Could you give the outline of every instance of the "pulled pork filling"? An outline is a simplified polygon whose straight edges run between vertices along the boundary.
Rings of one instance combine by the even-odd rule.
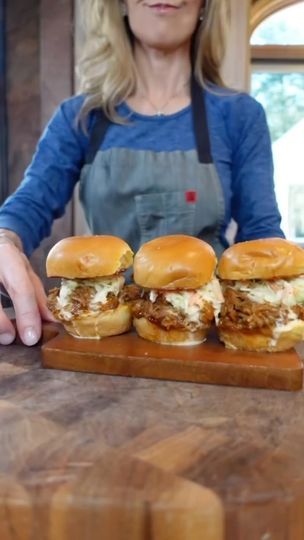
[[[218,280],[215,278],[203,287],[193,290],[178,290],[174,291],[156,290],[141,290],[137,287],[133,285],[125,287],[126,291],[125,301],[130,302],[134,318],[144,318],[166,330],[176,329],[194,331],[200,329],[209,327],[214,318],[218,316],[223,299],[220,286]]]
[[[120,294],[124,285],[124,278],[118,275],[105,278],[93,279],[85,279],[73,280],[63,279],[60,288],[54,288],[49,293],[47,303],[49,309],[58,320],[63,321],[67,321],[84,316],[89,313],[96,312],[96,313],[117,308],[120,302]]]
[[[223,281],[222,285],[224,297],[224,303],[220,312],[219,327],[230,331],[245,330],[259,331],[267,335],[272,336],[278,331],[283,331],[287,325],[291,325],[298,320],[304,320],[304,276],[300,276],[289,280],[285,279],[241,281]]]

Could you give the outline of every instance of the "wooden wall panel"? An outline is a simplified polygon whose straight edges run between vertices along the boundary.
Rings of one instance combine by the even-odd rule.
[[[74,9],[72,0],[41,0],[40,11],[40,31],[41,35],[40,46],[40,78],[41,100],[41,126],[44,126],[54,111],[60,101],[68,97],[73,93],[74,85],[74,49],[73,26],[73,19]]]
[[[250,63],[249,42],[249,22],[250,0],[230,0],[231,12],[231,26],[230,30],[226,56],[222,72],[226,84],[231,87],[240,90],[248,90],[249,86],[249,67]]]
[[[40,130],[39,44],[39,0],[28,0],[24,3],[17,0],[6,1],[7,32],[6,41],[7,57],[6,61],[7,69],[7,107],[8,129],[8,156],[9,178],[9,192],[14,191],[21,181],[24,171],[32,156]]]
[[[0,203],[2,203],[8,192],[8,181],[7,146],[7,117],[6,94],[6,41],[5,37],[6,21],[6,7],[4,0],[0,0]]]
[[[76,65],[80,58],[81,58],[83,47],[85,32],[83,23],[82,10],[83,5],[82,4],[83,0],[74,0],[74,14],[75,36],[75,61]],[[79,187],[77,186],[75,191],[74,204],[74,217],[73,222],[74,234],[77,235],[89,234],[89,230],[82,207],[79,201]],[[76,75],[75,82],[75,87],[76,93],[78,90],[78,81]]]

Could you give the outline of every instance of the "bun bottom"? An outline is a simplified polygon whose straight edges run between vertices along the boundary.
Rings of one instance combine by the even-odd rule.
[[[139,336],[147,340],[161,344],[183,346],[191,346],[200,344],[206,340],[208,329],[202,329],[194,332],[179,330],[166,330],[152,323],[147,318],[141,317],[143,318],[135,318],[133,322],[135,328]]]
[[[117,335],[127,332],[131,327],[132,321],[130,308],[126,305],[120,305],[115,309],[97,313],[98,314],[92,313],[70,321],[62,323],[67,332],[74,337],[88,339],[100,339],[106,337]]]
[[[298,324],[293,325],[292,329],[287,330],[279,333],[277,337],[273,337],[261,334],[262,333],[243,333],[239,330],[236,332],[218,329],[218,335],[220,340],[224,343],[226,347],[230,349],[257,352],[280,352],[288,350],[292,348],[304,338],[304,321],[298,321]]]

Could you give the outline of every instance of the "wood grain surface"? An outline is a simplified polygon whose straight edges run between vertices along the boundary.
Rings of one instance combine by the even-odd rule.
[[[16,344],[0,349],[0,540],[7,540],[300,540],[304,537],[304,392],[287,392],[90,374],[40,369],[40,346],[29,348]]]
[[[164,346],[141,339],[134,332],[101,340],[78,339],[66,334],[60,325],[45,325],[44,334],[45,343],[42,348],[42,363],[44,367],[68,370],[138,377],[144,377],[160,379],[261,388],[266,388],[286,390],[301,390],[303,382],[303,368],[301,360],[295,350],[272,354],[266,353],[254,353],[228,350],[218,341],[215,332],[208,335],[207,342],[193,347]]]

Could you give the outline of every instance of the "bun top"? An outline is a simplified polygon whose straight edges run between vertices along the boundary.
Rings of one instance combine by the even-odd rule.
[[[236,280],[259,279],[268,279],[290,277],[299,275],[304,273],[304,250],[295,244],[281,238],[268,238],[238,243],[228,248],[223,254],[220,260],[218,268],[218,274],[221,279]]]
[[[69,279],[80,278],[94,278],[108,276],[124,271],[132,264],[133,258],[133,253],[127,243],[123,240],[115,236],[98,235],[94,236],[77,236],[65,238],[57,243],[49,252],[46,262],[47,277],[61,277]]]
[[[217,260],[214,252],[211,246],[205,242],[194,237],[183,235],[171,235],[153,239],[153,240],[143,245],[136,254],[134,260],[134,279],[135,283],[145,288],[170,290],[182,288],[183,289],[189,289],[198,288],[210,281],[213,276]]]

